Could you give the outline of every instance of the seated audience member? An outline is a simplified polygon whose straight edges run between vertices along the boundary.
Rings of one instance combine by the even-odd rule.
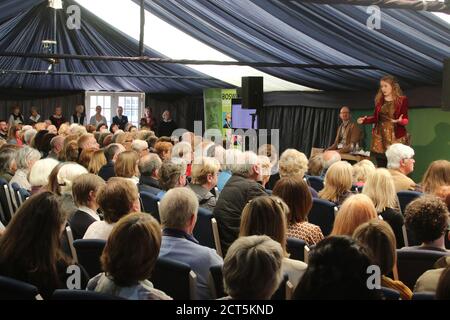
[[[78,125],[79,124],[71,124],[69,127],[69,135],[76,135],[78,140],[79,136],[80,137],[89,133],[86,127]]]
[[[31,145],[34,138],[37,133],[37,130],[33,129],[31,129],[26,131],[25,131],[23,136],[23,140],[24,144],[28,145],[32,147],[32,145]]]
[[[156,142],[155,147],[155,151],[160,157],[162,161],[169,160],[171,159],[171,150],[173,146],[171,142],[167,142],[161,141],[160,142]]]
[[[114,166],[115,176],[130,179],[133,183],[137,184],[139,181],[138,175],[139,177],[138,163],[139,159],[137,153],[133,151],[126,151],[119,154],[116,161],[115,160]]]
[[[380,299],[379,291],[368,288],[367,284],[368,276],[367,272],[368,268],[372,263],[369,250],[348,236],[330,236],[319,242],[309,255],[308,267],[302,279],[294,292],[293,299],[298,300],[367,300]]]
[[[381,280],[381,285],[399,292],[402,300],[411,300],[412,296],[412,291],[404,284],[400,281],[389,278],[388,275],[392,273],[397,262],[396,243],[395,236],[391,227],[385,222],[379,219],[374,219],[359,226],[355,231],[352,237],[368,248],[372,254],[373,263],[379,267],[382,275]]]
[[[334,143],[326,150],[336,150],[340,153],[348,153],[352,152],[353,146],[355,146],[361,142],[362,134],[360,127],[352,121],[350,109],[346,106],[343,106],[340,110],[339,118],[342,122],[337,130],[336,137]]]
[[[16,159],[18,150],[15,148],[7,146],[4,146],[0,151],[0,178],[4,179],[5,180],[9,183],[15,174],[17,167]]]
[[[187,184],[186,175],[186,164],[184,160],[177,158],[179,159],[175,159],[163,161],[161,167],[159,171],[159,182],[162,190],[157,194],[157,197],[162,198],[168,190],[177,187],[183,187]]]
[[[161,231],[158,222],[148,214],[136,213],[132,213],[120,219],[109,236],[101,257],[102,268],[104,272],[97,275],[88,282],[87,290],[99,292],[105,294],[112,295],[131,300],[169,300],[171,298],[161,291],[154,288],[152,283],[148,279],[151,275],[156,263],[160,249],[161,239]],[[134,243],[140,245],[130,245]]]
[[[95,221],[100,221],[100,216],[96,213],[99,207],[95,197],[100,188],[104,187],[105,183],[103,179],[93,174],[83,174],[73,180],[72,193],[77,210],[69,219],[69,224],[72,230],[74,239],[82,239],[88,227]]]
[[[116,131],[120,130],[118,125],[116,123],[112,123],[110,126],[109,131],[113,134],[117,133],[116,132]]]
[[[9,127],[7,142],[9,144],[20,146],[24,145],[23,144],[23,142],[20,136],[20,127],[15,125],[13,125]]]
[[[198,242],[192,235],[197,219],[198,203],[196,195],[190,190],[186,188],[174,188],[169,190],[161,201],[159,210],[163,229],[163,234],[161,248],[159,256],[165,258],[185,263],[190,266],[197,276],[197,298],[202,300],[213,298],[208,286],[208,278],[210,266],[221,265],[223,262],[222,258],[217,254],[215,250],[201,245]]]
[[[47,127],[48,133],[51,134],[56,135],[58,134],[58,130],[55,125],[51,125]]]
[[[82,151],[80,153],[79,158],[77,162],[82,166],[87,169],[88,169],[90,163],[92,159],[93,155],[96,150],[91,148],[87,149],[82,149]]]
[[[115,142],[123,145],[124,146],[126,151],[131,151],[132,149],[133,136],[131,133],[127,132],[124,133],[118,134],[117,134]]]
[[[48,119],[50,120],[52,125],[53,125],[58,129],[62,124],[66,122],[66,120],[62,113],[62,109],[60,106],[56,106],[58,107],[55,107],[55,113]]]
[[[242,152],[240,150],[231,148],[232,149],[229,149],[225,150],[223,163],[221,163],[221,170],[219,174],[218,179],[217,187],[220,193],[230,178],[231,178],[232,174],[231,168],[236,162]]]
[[[103,166],[101,168],[98,173],[100,177],[101,177],[106,181],[115,176],[114,165],[116,161],[119,154],[125,151],[125,149],[121,144],[113,143],[107,146],[104,151],[105,157],[107,161],[107,163]]]
[[[287,258],[289,255],[286,250],[286,233],[287,227],[286,216],[289,211],[288,207],[280,198],[271,196],[263,196],[252,199],[243,209],[239,236],[243,237],[253,235],[266,235],[270,237],[281,244],[284,254],[284,258],[282,264],[282,272],[288,275],[290,281],[294,287],[298,284],[307,266],[304,262]]]
[[[104,217],[104,221],[97,221],[91,224],[87,230],[83,238],[86,239],[100,239],[107,240],[116,222],[122,217],[132,212],[138,212],[140,209],[140,204],[138,191],[136,185],[128,179],[122,178],[114,177],[107,181],[106,185],[97,192],[96,200]]]
[[[372,201],[378,214],[390,225],[394,232],[398,248],[402,248],[404,245],[402,227],[404,223],[404,218],[400,211],[399,204],[392,176],[387,169],[381,168],[377,168],[373,174],[369,176],[364,186],[362,193],[368,196]]]
[[[99,150],[99,145],[93,134],[83,134],[78,140],[78,147],[80,150],[89,149]]]
[[[38,150],[42,153],[43,143],[42,143],[44,136],[48,133],[50,133],[46,130],[38,130],[34,138],[34,145],[33,147]]]
[[[53,138],[57,136],[56,134],[52,133],[48,132],[50,133],[45,134],[42,140],[41,147],[39,151],[42,153],[42,157],[44,158],[48,157],[49,154],[51,150],[51,145],[50,143]]]
[[[450,267],[447,267],[442,273],[441,277],[440,277],[436,292],[436,300],[450,300]]]
[[[149,154],[149,151],[148,144],[146,141],[137,139],[133,141],[131,146],[133,151],[135,151],[139,156],[139,158],[142,158],[144,156]]]
[[[31,193],[34,194],[38,192],[42,188],[47,186],[49,181],[49,177],[54,168],[60,163],[56,160],[47,158],[46,159],[42,159],[35,162],[30,171],[29,176],[29,182],[31,186]]]
[[[102,167],[107,164],[107,161],[103,150],[96,150],[92,155],[92,157],[89,163],[88,168],[89,173],[94,173],[92,174],[98,175],[99,172]]]
[[[101,123],[97,126],[96,127],[95,132],[106,132],[108,131],[108,127],[107,124],[103,123]]]
[[[50,141],[50,147],[51,149],[47,157],[47,158],[51,158],[57,160],[59,157],[59,155],[63,148],[64,144],[64,137],[58,135],[58,136],[53,137]]]
[[[351,195],[352,179],[352,166],[348,162],[340,161],[333,164],[327,171],[324,181],[324,187],[318,194],[321,199],[327,200],[334,203],[338,206],[342,205],[346,198]]]
[[[422,245],[404,248],[406,250],[409,248],[418,249],[422,249],[448,252],[445,247],[445,232],[448,227],[448,219],[449,213],[446,205],[440,198],[430,195],[425,195],[413,201],[406,207],[405,216],[405,222],[407,229],[411,231],[414,237]]]
[[[450,186],[450,161],[444,160],[438,160],[432,162],[429,166],[423,177],[421,185],[423,190],[423,192],[432,194],[436,195],[440,187],[445,186]]]
[[[8,138],[8,122],[3,119],[0,119],[0,140],[6,141]]]
[[[273,189],[275,184],[279,179],[279,163],[278,150],[271,144],[262,144],[258,149],[258,155],[266,156],[269,158],[271,171],[269,180],[266,185],[265,188],[271,190]]]
[[[328,150],[330,151],[325,151],[322,155],[322,166],[323,168],[320,176],[325,177],[326,174],[328,170],[333,164],[338,162],[341,161],[341,156],[338,152],[333,150]]]
[[[315,156],[310,157],[308,164],[308,172],[307,170],[308,175],[313,176],[320,176],[323,169],[323,160],[322,158],[323,154],[321,153],[317,154],[313,155]]]
[[[439,280],[443,272],[446,268],[450,267],[450,256],[446,256],[439,259],[434,265],[434,269],[428,270],[425,272],[418,278],[414,287],[414,293],[427,292],[436,292],[438,286]]]
[[[375,169],[375,165],[369,160],[365,159],[361,161],[354,164],[352,172],[353,172],[353,185],[357,186],[358,187],[363,187],[365,183],[369,176],[373,173]]]
[[[58,135],[64,138],[68,136],[70,134],[69,129],[70,131],[70,124],[66,122],[67,123],[63,123],[58,130]]]
[[[257,181],[261,173],[261,170],[257,163],[257,155],[252,152],[245,152],[238,155],[236,161],[232,166],[232,176],[228,181],[221,193],[214,210],[214,215],[218,223],[219,233],[220,233],[222,250],[224,255],[233,241],[238,238],[241,220],[242,210],[248,202],[258,196],[267,195],[264,189]]]
[[[41,192],[29,198],[18,210],[14,215],[0,239],[0,275],[9,277],[32,284],[38,288],[39,292],[44,299],[50,298],[55,289],[66,289],[66,280],[71,275],[66,272],[69,265],[74,264],[62,252],[60,246],[60,239],[66,223],[66,216],[60,209],[57,196],[50,192]]]
[[[28,179],[28,176],[33,165],[41,158],[41,154],[35,149],[26,146],[20,149],[19,149],[16,155],[16,161],[17,169],[14,175],[10,181],[10,184],[17,183],[20,187],[25,189],[31,192],[31,185]]]
[[[280,178],[286,177],[299,176],[302,180],[308,168],[308,160],[305,155],[297,150],[293,149],[287,149],[281,154],[279,162],[279,172]],[[318,197],[317,191],[312,188],[309,188],[311,193],[314,198]]]
[[[341,235],[352,236],[355,229],[362,224],[373,219],[379,218],[374,206],[370,198],[363,194],[357,194],[349,197],[345,200],[337,214],[335,220],[331,235]]]
[[[399,143],[389,146],[386,152],[387,162],[387,166],[394,180],[395,187],[397,192],[405,190],[418,190],[419,188],[413,180],[406,176],[414,170],[414,166],[415,160],[413,159],[414,155],[414,150],[410,147]]]
[[[287,215],[287,224],[288,222],[287,236],[304,240],[309,246],[316,244],[324,238],[321,230],[319,226],[312,224],[308,222],[308,215],[312,207],[312,196],[305,181],[298,176],[282,178],[277,182],[273,191],[273,195],[281,198],[289,206],[289,212]]]
[[[447,206],[447,207],[450,212],[450,185],[446,186],[440,186],[436,191],[436,196],[437,196],[442,199]]]
[[[63,155],[60,154],[59,160],[63,162],[77,162],[79,157],[80,151],[79,147],[78,149],[78,144],[76,140],[72,140],[67,143],[63,149],[64,153]]]
[[[161,167],[162,162],[158,155],[154,154],[149,154],[142,157],[139,161],[138,166],[140,174],[139,182],[138,187],[140,192],[143,191],[148,192],[155,195],[159,193],[161,189],[159,182],[159,171]]]
[[[200,207],[207,209],[212,211],[215,208],[217,200],[215,196],[211,191],[217,184],[219,170],[220,168],[220,164],[215,158],[207,157],[202,157],[195,160],[192,166],[191,174],[192,180],[188,186],[195,194],[199,202]]]
[[[230,247],[224,260],[223,273],[224,290],[230,296],[225,299],[245,300],[269,300],[278,288],[282,278],[282,262],[284,258],[284,254],[280,244],[264,235],[254,235],[237,239]]]
[[[261,175],[258,182],[266,189],[271,176],[271,168],[272,166],[269,157],[261,155],[258,155],[258,164],[260,165],[261,169]]]
[[[72,216],[77,210],[72,193],[72,189],[73,181],[79,176],[88,173],[87,169],[78,164],[74,163],[60,163],[54,168],[49,177],[49,182],[47,187],[47,191],[50,191],[61,197],[59,199],[61,206],[61,210],[65,211],[68,217]]]

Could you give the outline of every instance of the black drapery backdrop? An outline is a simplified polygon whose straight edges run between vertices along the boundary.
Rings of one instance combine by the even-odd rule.
[[[194,131],[194,121],[201,121],[203,125],[204,113],[203,97],[201,95],[197,96],[169,95],[164,95],[146,94],[146,98],[145,101],[146,105],[151,107],[153,116],[157,119],[157,126],[162,120],[162,114],[165,110],[169,110],[171,112],[173,120],[177,123],[179,128],[184,128],[190,131]],[[202,125],[202,130],[204,129]]]
[[[308,158],[312,147],[325,148],[329,146],[334,138],[337,130],[339,118],[339,109],[321,108],[316,108],[297,106],[273,106],[261,108],[259,119],[259,127],[265,129],[280,129],[279,133],[280,153],[288,148],[294,148],[304,152]]]
[[[70,116],[74,113],[75,107],[78,103],[84,105],[85,97],[84,91],[34,91],[26,90],[0,89],[0,119],[4,119],[8,120],[12,107],[16,105],[20,106],[21,110],[26,122],[30,114],[30,110],[32,106],[37,107],[39,113],[44,120],[49,118],[54,112],[56,106],[62,106],[64,116],[69,120]]]

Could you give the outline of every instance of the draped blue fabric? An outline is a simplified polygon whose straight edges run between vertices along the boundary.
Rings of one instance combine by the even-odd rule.
[[[406,10],[381,9],[381,30],[370,30],[366,24],[370,14],[366,12],[367,7],[347,5],[324,5],[282,0],[145,0],[146,9],[171,24],[199,40],[240,61],[308,63],[338,64],[372,66],[379,70],[343,70],[280,68],[258,68],[277,77],[303,85],[320,89],[351,90],[374,89],[382,75],[389,73],[400,78],[402,87],[414,87],[428,85],[440,85],[442,79],[443,59],[450,57],[450,25],[431,13]]]
[[[179,93],[196,94],[201,93],[203,88],[212,87],[231,87],[222,81],[216,80],[185,66],[172,64],[160,64],[152,63],[61,60],[54,68],[54,72],[100,73],[117,74],[203,77],[207,79],[163,79],[131,77],[107,77],[103,76],[87,77],[68,75],[50,75],[0,74],[0,87],[7,88],[22,88],[44,90],[96,90],[119,91],[141,91],[149,93]],[[57,53],[108,56],[138,56],[138,42],[97,17],[82,7],[80,30],[69,30],[66,25],[67,17],[66,10],[67,6],[77,3],[71,0],[64,0],[64,10],[57,10]],[[6,1],[2,0],[0,4],[0,52],[43,53],[42,39],[52,39],[53,29],[53,9],[47,7],[47,1],[37,0]],[[46,70],[49,65],[47,61],[40,59],[9,57],[0,57],[0,70]],[[159,53],[147,47],[144,54],[148,56],[166,58]]]

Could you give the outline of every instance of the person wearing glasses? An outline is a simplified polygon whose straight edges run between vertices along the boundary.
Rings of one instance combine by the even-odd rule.
[[[413,159],[414,155],[414,151],[411,147],[398,143],[388,146],[386,153],[387,163],[387,167],[393,178],[395,187],[397,193],[404,190],[412,190],[421,191],[419,186],[410,178],[407,175],[413,172],[414,168],[415,160]]]
[[[360,144],[362,139],[362,132],[357,124],[353,123],[351,119],[351,114],[350,110],[347,106],[343,106],[340,110],[339,118],[342,122],[338,128],[336,136],[334,143],[326,150],[336,150],[340,153],[348,153],[352,151],[353,147]]]

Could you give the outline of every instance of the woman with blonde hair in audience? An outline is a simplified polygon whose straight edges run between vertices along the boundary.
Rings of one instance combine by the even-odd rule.
[[[371,252],[373,263],[379,267],[382,275],[381,280],[381,285],[399,292],[402,300],[411,300],[413,291],[400,281],[394,280],[387,276],[393,272],[397,262],[396,241],[394,233],[388,223],[379,219],[373,219],[361,225],[354,231],[353,238],[355,239],[368,248]]]
[[[336,216],[334,224],[331,235],[343,235],[352,236],[356,228],[362,224],[373,219],[379,218],[378,217],[376,210],[371,199],[367,196],[363,194],[357,194],[349,197],[344,201],[341,207]]]
[[[88,169],[89,173],[92,173],[97,175],[101,168],[102,167],[107,164],[107,161],[103,150],[96,150],[93,154],[88,166]]]
[[[40,191],[43,187],[45,188],[48,184],[50,175],[53,170],[59,163],[57,160],[50,158],[42,159],[35,162],[30,171],[29,176],[29,180],[31,187],[31,194],[34,194]]]
[[[290,259],[286,249],[287,235],[286,237],[287,224],[286,217],[289,211],[288,207],[280,198],[272,196],[261,196],[253,199],[245,206],[242,212],[239,237],[245,237],[255,235],[266,235],[281,244],[284,254],[284,258],[282,264],[282,269],[283,273],[287,274],[291,283],[296,287],[307,267],[306,263],[296,260]]]
[[[310,157],[308,164],[308,172],[307,170],[308,175],[313,176],[320,176],[323,169],[323,164],[322,153],[318,153],[313,156]]]
[[[450,161],[444,160],[438,160],[434,161],[430,164],[423,177],[422,183],[422,190],[426,193],[436,194],[440,186],[450,186]]]
[[[132,212],[139,212],[140,208],[139,193],[136,185],[128,179],[116,177],[112,177],[107,181],[105,186],[98,191],[96,196],[96,200],[104,217],[104,221],[97,221],[91,224],[87,230],[83,238],[86,239],[100,239],[107,240],[115,224],[124,216]]]
[[[85,168],[88,169],[90,163],[94,153],[96,150],[97,149],[89,148],[85,148],[87,149],[82,149],[82,150],[79,156],[78,163]]]
[[[63,123],[58,130],[58,135],[65,137],[68,135],[69,135],[69,131],[70,125],[69,123]]]
[[[368,196],[372,201],[378,214],[390,225],[394,232],[396,238],[396,242],[399,248],[404,246],[402,227],[404,223],[404,219],[401,213],[393,179],[392,176],[388,170],[383,168],[377,168],[374,172],[367,180],[364,186],[362,193]]]
[[[211,190],[217,185],[219,169],[220,169],[220,164],[217,159],[209,157],[203,157],[194,160],[191,173],[192,177],[192,181],[188,186],[196,195],[199,202],[199,206],[207,209],[212,211],[215,208],[217,199],[216,199],[215,195],[211,193]]]
[[[139,173],[138,165],[139,157],[135,151],[126,151],[119,154],[114,164],[114,170],[117,177],[121,177],[129,179],[136,184],[139,182],[139,177],[138,179]]]
[[[258,158],[257,163],[261,168],[261,174],[258,182],[260,182],[263,187],[266,188],[266,186],[270,179],[271,175],[272,163],[271,165],[270,159],[269,157],[262,155],[258,155]]]
[[[350,190],[352,186],[352,166],[348,162],[344,161],[338,161],[330,166],[325,176],[324,183],[324,187],[318,194],[321,199],[327,200],[334,203],[338,206],[340,206],[348,196],[352,194]]]
[[[171,151],[173,146],[172,143],[168,142],[158,141],[160,142],[156,142],[155,147],[154,147],[157,154],[158,154],[162,161],[169,160],[171,159]]]
[[[97,275],[89,281],[87,288],[89,290],[133,300],[170,300],[171,298],[161,291],[154,288],[152,283],[148,280],[156,264],[160,249],[161,241],[161,228],[159,224],[151,215],[142,213],[132,213],[120,219],[114,227],[108,239],[100,260],[104,272]],[[140,245],[134,245],[130,247],[132,243]]]
[[[365,183],[368,178],[375,170],[375,165],[369,160],[365,159],[359,162],[358,162],[353,165],[353,184],[357,186],[358,187],[363,187]]]
[[[117,135],[116,140],[115,142],[121,144],[125,147],[126,151],[131,151],[132,149],[133,136],[131,133],[127,132],[125,132],[125,133]]]
[[[324,238],[321,230],[319,226],[312,224],[308,222],[308,215],[312,207],[313,200],[306,182],[298,176],[291,177],[286,177],[281,179],[275,184],[275,188],[273,190],[273,195],[279,197],[285,201],[289,208],[289,212],[287,215],[287,224],[288,222],[287,236],[304,240],[309,245],[315,245]]]

